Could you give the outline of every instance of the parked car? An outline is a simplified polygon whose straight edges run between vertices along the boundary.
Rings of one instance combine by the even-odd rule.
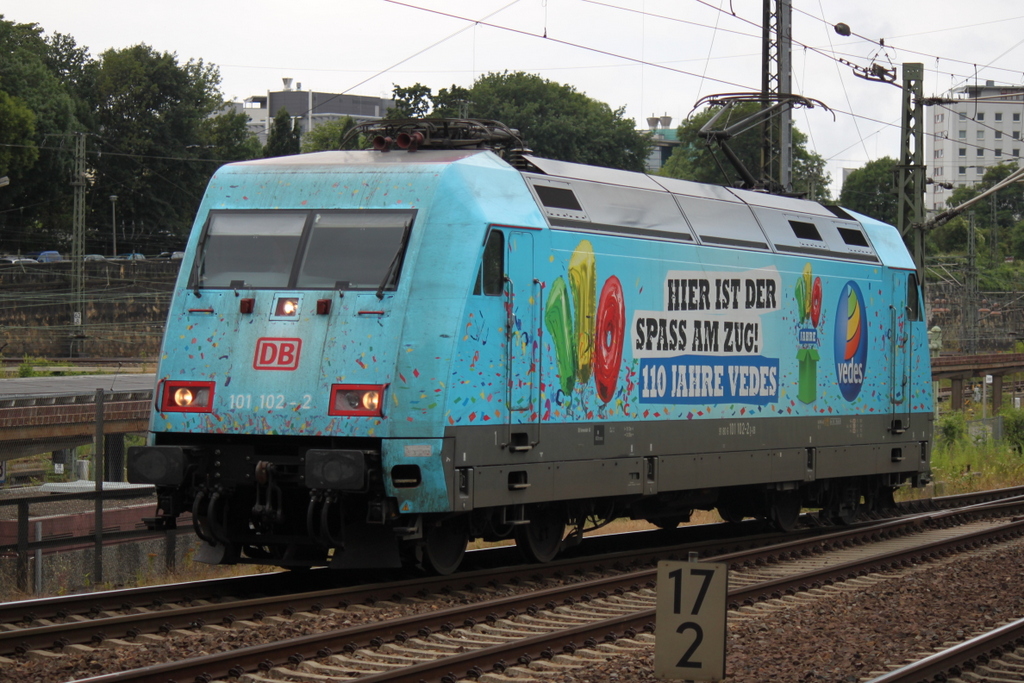
[[[98,254],[86,254],[83,258],[84,261],[103,261],[107,260],[105,256]]]
[[[36,258],[38,262],[42,263],[59,262],[63,260],[61,254],[55,250],[41,251]]]
[[[5,256],[0,258],[0,265],[15,264],[34,263],[38,263],[37,259],[15,256]]]
[[[145,260],[146,257],[140,253],[124,253],[118,254],[115,258],[118,260]]]
[[[18,258],[29,258],[40,263],[57,262],[63,260],[59,251],[53,250],[47,250],[45,251],[39,251],[27,252],[19,256]]]

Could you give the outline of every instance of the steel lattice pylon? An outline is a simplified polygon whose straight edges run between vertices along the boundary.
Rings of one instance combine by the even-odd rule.
[[[764,0],[763,9],[762,60],[762,110],[792,93],[791,76],[791,56],[792,34],[791,19],[792,9],[791,0]],[[791,105],[785,104],[780,110],[778,116],[766,119],[762,122],[762,145],[760,178],[774,182],[786,193],[792,192],[792,132]]]
[[[922,63],[904,63],[903,68],[901,147],[900,163],[897,169],[897,184],[898,202],[897,227],[911,251],[919,276],[923,275],[924,249],[924,198],[925,177],[924,154],[923,78],[924,70]]]
[[[75,146],[74,169],[72,183],[74,188],[72,250],[71,257],[74,295],[73,299],[72,322],[74,328],[69,347],[72,353],[82,350],[76,347],[76,341],[84,337],[84,264],[85,202],[86,177],[85,160],[85,134],[79,132],[76,136]]]

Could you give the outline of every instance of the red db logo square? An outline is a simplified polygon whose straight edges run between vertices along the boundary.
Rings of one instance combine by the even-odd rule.
[[[299,363],[302,340],[297,338],[261,338],[257,340],[253,366],[256,370],[296,370]]]

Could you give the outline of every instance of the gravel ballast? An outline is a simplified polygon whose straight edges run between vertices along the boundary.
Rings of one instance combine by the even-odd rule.
[[[977,632],[1024,616],[1024,587],[1019,578],[1024,559],[1024,540],[1005,544],[841,587],[827,588],[808,595],[776,602],[777,607],[744,608],[729,615],[727,651],[727,681],[738,683],[833,681],[853,683],[907,662],[908,658],[973,636]],[[429,605],[410,604],[363,612],[359,610],[235,629],[173,636],[123,647],[112,647],[42,659],[19,658],[0,666],[0,680],[34,683],[68,681],[156,663],[339,628],[371,618],[378,621],[422,610]],[[580,668],[538,675],[538,679],[558,683],[613,683],[654,681],[652,645],[601,662],[579,658]],[[431,601],[433,610],[444,607]]]

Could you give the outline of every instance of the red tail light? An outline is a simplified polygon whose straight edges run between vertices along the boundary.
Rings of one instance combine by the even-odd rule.
[[[331,397],[328,414],[340,416],[359,416],[382,417],[385,385],[332,385],[331,392]]]
[[[211,412],[215,386],[215,382],[175,381],[164,381],[160,407],[161,412]]]

